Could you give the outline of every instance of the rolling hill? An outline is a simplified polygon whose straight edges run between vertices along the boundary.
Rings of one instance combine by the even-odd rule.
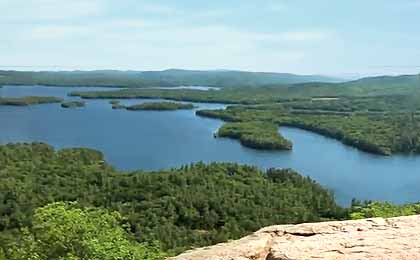
[[[196,85],[216,87],[251,87],[278,84],[276,85],[303,83],[306,82],[337,82],[341,80],[325,76],[309,75],[299,75],[283,73],[250,72],[240,71],[231,71],[219,70],[209,71],[187,70],[171,69],[162,71],[125,71],[109,70],[87,71],[63,71],[57,72],[45,71],[39,72],[7,71],[0,71],[0,85],[45,85],[68,86],[85,86],[134,87],[159,87],[192,86]]]

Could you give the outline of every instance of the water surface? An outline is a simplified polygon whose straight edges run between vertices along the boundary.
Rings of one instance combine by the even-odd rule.
[[[211,162],[216,161],[233,162],[254,165],[264,168],[274,167],[295,169],[302,174],[310,176],[326,187],[334,191],[339,202],[347,205],[352,198],[379,200],[386,200],[399,203],[420,201],[420,156],[398,156],[386,157],[369,154],[344,145],[337,141],[307,131],[285,127],[280,130],[285,137],[293,141],[294,151],[258,151],[241,146],[237,141],[223,138],[214,138],[213,134],[222,124],[220,120],[208,119],[195,116],[194,110],[164,111],[138,111],[112,110],[108,100],[87,100],[87,106],[82,108],[68,109],[61,108],[59,104],[38,105],[26,107],[0,106],[0,143],[41,141],[49,143],[57,148],[72,147],[88,147],[98,149],[104,153],[108,162],[121,170],[132,170],[136,169],[153,170],[178,166],[198,161]],[[33,95],[62,97],[70,101],[79,97],[67,97],[67,93],[93,88],[64,87],[18,86],[14,87],[7,86],[0,89],[0,96],[12,97]],[[201,109],[209,109],[224,108],[224,104],[212,104],[194,103]],[[133,104],[152,101],[141,99],[120,100],[122,104]]]

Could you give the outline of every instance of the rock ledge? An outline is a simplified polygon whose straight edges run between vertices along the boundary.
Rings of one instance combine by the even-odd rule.
[[[379,218],[360,220],[314,223],[294,225],[281,225],[264,228],[251,235],[238,240],[209,247],[191,250],[171,259],[172,260],[310,260],[314,259],[321,260],[360,260],[364,259],[387,260],[415,260],[420,259],[420,215],[387,219]]]

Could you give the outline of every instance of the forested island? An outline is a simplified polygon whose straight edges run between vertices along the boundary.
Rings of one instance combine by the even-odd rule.
[[[416,130],[420,124],[419,116],[420,106],[419,79],[418,75],[409,76],[368,78],[344,83],[308,83],[286,86],[234,89],[225,88],[219,91],[177,90],[154,90],[132,89],[113,91],[87,92],[72,93],[83,98],[159,98],[186,101],[207,102],[218,102],[244,105],[222,111],[197,111],[198,115],[207,116],[236,122],[264,121],[286,126],[292,126],[319,133],[339,140],[347,144],[368,152],[384,155],[389,155],[397,153],[420,153],[420,133]]]
[[[236,104],[236,107],[230,107],[224,111],[199,111],[196,115],[218,118],[227,121],[247,123],[252,122],[266,122],[275,124],[279,126],[291,126],[307,130],[337,139],[346,144],[368,152],[384,155],[389,155],[401,153],[420,153],[420,134],[418,130],[420,123],[420,93],[417,85],[418,75],[409,76],[368,78],[344,83],[310,83],[276,86],[265,86],[250,88],[226,88],[208,91],[187,89],[123,89],[115,91],[101,91],[75,92],[70,95],[93,99],[100,98],[113,99],[136,98],[160,98],[180,101],[217,102]],[[111,105],[115,109],[142,110],[159,110],[192,109],[192,105],[188,104],[172,102],[151,102],[128,107],[115,102]],[[59,101],[53,98],[36,98],[30,97],[19,99],[6,99],[3,104],[28,104]],[[242,137],[242,144],[261,149],[265,146],[269,150],[272,145],[257,145],[261,140],[253,143],[251,139]]]
[[[218,130],[217,135],[221,137],[228,137],[240,140],[241,144],[248,147],[257,149],[274,150],[292,150],[292,143],[288,140],[287,140],[278,133],[278,125],[268,122],[258,122],[252,121],[254,122],[228,123],[225,124]]]
[[[126,109],[135,111],[136,110],[154,110],[158,111],[177,110],[184,110],[193,109],[195,105],[191,104],[184,103],[170,102],[147,102],[143,103],[130,106],[126,106]]]
[[[125,109],[126,107],[126,106],[121,104],[119,100],[112,100],[109,102],[112,106],[112,109]]]
[[[417,129],[420,125],[420,79],[419,74],[393,77],[388,76],[365,78],[358,80],[341,83],[301,83],[289,85],[266,86],[242,88],[224,88],[218,91],[182,90],[150,89],[125,89],[114,91],[75,92],[70,94],[88,99],[105,98],[158,98],[182,101],[234,104],[239,106],[217,111],[198,111],[197,115],[217,118],[227,121],[252,123],[262,121],[276,124],[280,126],[291,126],[311,131],[340,140],[344,143],[368,152],[384,155],[389,155],[399,153],[420,153],[420,133]]]
[[[0,107],[1,105],[14,106],[26,106],[38,104],[42,104],[61,103],[63,100],[61,98],[53,97],[32,96],[27,96],[29,97],[13,98],[8,98],[0,97]]]
[[[71,101],[67,102],[63,102],[61,105],[61,107],[66,108],[72,108],[83,107],[87,104],[85,102],[81,101]]]
[[[189,110],[194,108],[193,104],[186,103],[170,102],[146,102],[129,106],[121,104],[120,101],[115,100],[111,100],[109,103],[112,105],[112,109],[124,109],[132,111],[144,110],[153,111],[162,111],[183,110]]]
[[[165,254],[175,254],[193,247],[204,246],[240,237],[265,226],[286,223],[312,222],[339,219],[354,219],[379,216],[387,217],[420,213],[420,206],[416,204],[397,206],[387,203],[353,201],[351,208],[342,208],[335,203],[333,194],[308,177],[304,177],[289,169],[270,169],[264,172],[254,167],[229,163],[196,163],[173,169],[154,172],[135,171],[122,173],[106,163],[101,152],[85,148],[67,149],[56,151],[50,146],[42,143],[0,145],[0,215],[0,259],[31,259],[37,255],[44,259],[57,259],[71,255],[78,257],[82,255],[99,256],[112,253],[125,259],[134,255],[149,260],[161,259]],[[70,228],[69,223],[78,223],[77,229]],[[112,243],[112,248],[102,248],[108,243]]]

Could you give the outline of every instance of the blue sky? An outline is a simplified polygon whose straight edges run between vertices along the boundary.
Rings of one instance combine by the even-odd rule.
[[[219,0],[208,1],[178,0],[167,1],[121,0],[0,0],[0,65],[4,68],[31,70],[58,69],[64,70],[79,69],[110,69],[157,70],[171,68],[198,69],[233,69],[259,71],[288,72],[302,74],[349,75],[406,74],[420,72],[420,0],[355,0],[349,1],[333,0],[262,0],[258,1],[236,0],[225,1]]]

